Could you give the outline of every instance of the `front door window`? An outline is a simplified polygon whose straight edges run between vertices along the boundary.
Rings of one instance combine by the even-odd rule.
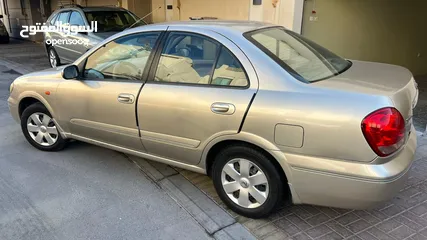
[[[140,81],[150,55],[160,34],[161,33],[141,33],[139,34],[130,35],[119,38],[108,43],[103,47],[102,47],[88,57],[83,75],[84,79],[115,80],[129,80]]]

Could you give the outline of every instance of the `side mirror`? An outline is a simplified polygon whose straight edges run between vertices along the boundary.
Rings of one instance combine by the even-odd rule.
[[[79,71],[77,66],[73,65],[68,65],[70,66],[65,67],[62,72],[62,75],[64,79],[76,79],[79,75]]]

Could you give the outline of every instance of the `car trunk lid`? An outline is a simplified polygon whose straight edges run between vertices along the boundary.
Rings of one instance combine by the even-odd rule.
[[[353,92],[357,92],[365,94],[386,96],[390,98],[394,104],[394,107],[401,113],[405,120],[409,122],[412,116],[412,111],[416,104],[418,99],[418,92],[417,85],[410,71],[402,67],[387,64],[359,61],[352,61],[352,66],[346,71],[334,77],[321,81],[312,84],[319,86]]]

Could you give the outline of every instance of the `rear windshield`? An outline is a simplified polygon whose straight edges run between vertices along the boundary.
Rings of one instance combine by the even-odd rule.
[[[275,27],[273,28],[267,28],[246,33],[245,32],[245,37],[249,40],[295,77],[300,80],[306,82],[313,82],[329,78],[337,75],[345,71],[351,67],[351,62],[342,58],[313,42],[293,32],[280,27]]]
[[[124,11],[95,11],[91,12],[85,12],[88,22],[95,21],[97,22],[98,32],[111,32],[122,31],[130,26],[136,22],[136,18],[128,12]]]

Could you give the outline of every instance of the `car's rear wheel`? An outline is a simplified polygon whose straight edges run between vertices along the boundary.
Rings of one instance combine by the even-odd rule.
[[[45,151],[58,151],[64,148],[66,144],[66,140],[62,138],[57,127],[54,122],[51,115],[47,109],[40,103],[35,103],[26,108],[23,112],[21,118],[21,128],[25,137],[29,143],[38,149]]]
[[[254,218],[260,218],[269,214],[279,206],[284,200],[285,189],[283,185],[287,183],[282,178],[279,172],[269,158],[262,153],[248,146],[242,145],[234,145],[222,150],[216,157],[212,167],[212,176],[215,187],[222,201],[233,211],[247,217]]]
[[[60,60],[58,55],[56,51],[53,46],[50,46],[48,49],[49,62],[51,67],[54,68],[58,66],[60,66]]]

